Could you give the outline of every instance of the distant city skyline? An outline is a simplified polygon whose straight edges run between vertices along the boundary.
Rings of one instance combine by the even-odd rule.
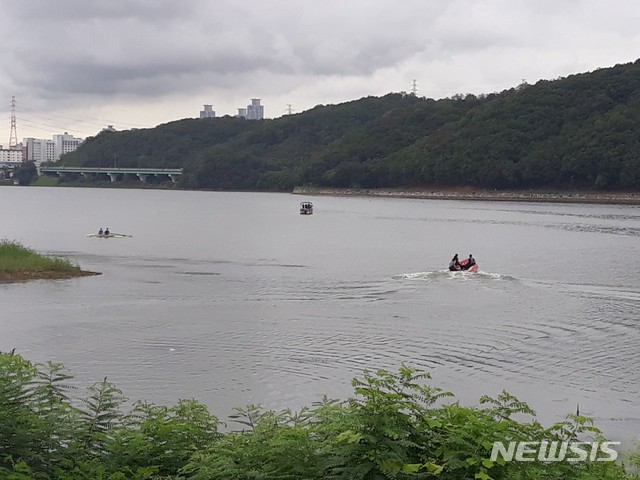
[[[264,107],[261,103],[261,99],[252,98],[251,103],[245,107],[238,107],[237,112],[235,116],[246,118],[250,120],[259,120],[264,118]],[[212,104],[203,104],[203,110],[200,110],[199,114],[199,118],[216,118],[216,113]]]
[[[242,116],[251,119],[264,119],[264,106],[260,104],[261,99],[251,99],[252,103],[244,107],[237,108],[235,114],[225,114],[221,116]],[[212,104],[203,104],[203,109],[199,113],[199,118],[215,118],[217,117]],[[110,130],[114,131],[121,130],[134,130],[137,128],[154,128],[152,127],[147,127],[115,128],[113,124],[109,124],[101,127],[94,135],[99,133],[104,130]],[[30,136],[20,137],[18,134],[18,142],[24,144],[26,140],[36,138],[42,140],[47,140],[43,138]],[[0,149],[11,149],[10,145],[11,137],[5,142],[0,142]],[[61,134],[53,134],[54,139]],[[187,118],[198,118],[195,114],[193,117],[184,117]],[[70,135],[66,131],[63,135]],[[16,121],[19,123],[17,119],[18,115],[16,113]],[[10,126],[9,131],[12,131]]]
[[[320,105],[335,104],[389,93],[415,90],[418,96],[439,99],[461,94],[487,94],[517,86],[524,78],[529,84],[635,61],[640,40],[640,4],[633,0],[600,1],[456,0],[445,2],[434,0],[368,0],[311,2],[288,0],[261,2],[184,0],[180,2],[133,0],[126,2],[11,2],[3,7],[0,59],[5,67],[0,75],[0,144],[8,144],[10,136],[10,98],[16,96],[17,137],[46,138],[65,131],[82,138],[93,136],[109,124],[116,129],[148,128],[185,118],[197,118],[201,105],[213,104],[217,116],[234,115],[254,95],[266,105],[265,118],[277,118],[291,111],[299,113]]]
[[[44,162],[57,161],[61,155],[76,150],[86,139],[73,136],[67,132],[53,135],[51,139],[46,139],[30,137],[25,137],[15,145],[0,145],[0,165],[14,164],[26,161],[32,161],[38,166]]]

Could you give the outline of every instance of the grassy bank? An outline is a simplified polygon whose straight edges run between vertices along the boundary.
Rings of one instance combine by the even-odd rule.
[[[59,184],[59,180],[54,177],[40,176],[36,178],[36,180],[30,185],[39,186],[56,186]]]
[[[65,259],[55,258],[39,254],[31,249],[24,246],[17,242],[3,239],[0,243],[0,281],[17,281],[31,279],[54,278],[69,278],[79,276],[94,275],[97,273],[80,270],[80,267]]]
[[[133,178],[112,182],[108,179],[99,180],[95,179],[73,178],[69,178],[61,179],[57,177],[39,176],[29,185],[36,186],[78,187],[91,188],[114,188],[137,189],[178,189],[177,185],[170,181],[165,181],[151,180],[147,183],[143,183],[138,180]]]

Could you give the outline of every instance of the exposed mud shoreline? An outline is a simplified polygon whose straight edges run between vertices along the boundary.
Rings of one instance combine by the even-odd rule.
[[[372,196],[406,198],[456,200],[531,202],[571,203],[619,204],[632,205],[640,205],[640,192],[555,192],[533,191],[484,191],[465,188],[446,190],[436,190],[364,189],[349,189],[302,187],[295,187],[293,194],[312,195],[355,196]]]
[[[99,272],[94,272],[77,269],[78,270],[62,271],[38,271],[30,270],[8,271],[0,271],[0,283],[8,283],[21,282],[30,280],[51,279],[68,279],[77,277],[99,275]]]

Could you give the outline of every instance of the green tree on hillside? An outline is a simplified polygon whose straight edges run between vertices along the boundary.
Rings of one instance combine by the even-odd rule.
[[[122,167],[184,167],[185,173],[181,186],[189,188],[288,190],[297,185],[371,188],[469,185],[484,188],[518,189],[525,188],[639,189],[640,185],[640,61],[550,81],[545,80],[486,95],[457,95],[448,99],[436,100],[395,93],[379,97],[368,97],[337,105],[318,106],[308,111],[271,120],[251,121],[239,118],[187,119],[169,123],[150,129],[119,132],[105,131],[88,140],[76,151],[63,156],[61,162],[71,165],[104,166],[112,164],[115,156]]]

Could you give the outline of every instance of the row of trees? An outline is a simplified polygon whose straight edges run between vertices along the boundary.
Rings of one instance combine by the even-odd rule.
[[[353,381],[354,395],[345,401],[323,400],[299,411],[265,411],[254,405],[237,411],[230,419],[238,427],[221,433],[222,423],[200,403],[187,399],[170,408],[138,401],[128,412],[123,412],[123,393],[105,379],[90,387],[82,396],[71,386],[72,377],[61,364],[35,365],[17,354],[0,354],[0,478],[11,480],[60,480],[191,479],[195,480],[232,479],[319,479],[386,479],[499,480],[532,479],[628,480],[640,478],[619,463],[594,461],[572,462],[507,462],[501,457],[490,460],[493,441],[573,441],[599,432],[586,417],[572,416],[546,429],[536,421],[531,408],[505,392],[497,398],[482,397],[479,407],[464,407],[453,400],[451,394],[425,384],[430,376],[402,366],[396,374],[383,370]],[[640,467],[640,455],[630,455],[627,467]]]
[[[297,185],[340,187],[382,187],[470,185],[489,188],[537,188],[640,189],[640,61],[531,85],[526,84],[495,94],[476,96],[472,95],[436,100],[401,94],[372,97],[337,105],[320,106],[302,113],[271,120],[253,121],[238,118],[188,119],[161,125],[153,129],[119,132],[103,132],[85,142],[78,150],[63,157],[63,163],[96,166],[111,165],[116,156],[120,167],[185,167],[183,186],[187,188],[288,190]]]

